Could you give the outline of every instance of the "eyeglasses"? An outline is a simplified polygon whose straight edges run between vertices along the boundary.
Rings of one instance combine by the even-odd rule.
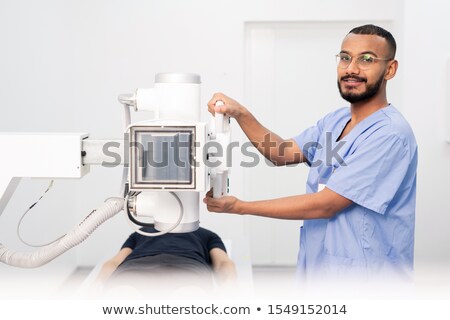
[[[378,60],[385,61],[394,60],[391,58],[379,58],[367,53],[368,54],[362,54],[356,57],[356,63],[360,69],[366,70],[372,67]],[[340,53],[336,55],[336,59],[337,65],[339,68],[344,69],[348,68],[352,61],[353,57],[350,55],[346,53]]]

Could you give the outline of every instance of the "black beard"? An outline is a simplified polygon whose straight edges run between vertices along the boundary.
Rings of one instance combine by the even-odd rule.
[[[339,91],[343,99],[351,103],[355,103],[369,100],[371,98],[377,94],[380,88],[383,81],[383,76],[381,76],[377,81],[377,82],[372,85],[368,85],[366,91],[360,94],[348,93],[343,93],[341,87],[341,85],[339,81],[337,82]]]

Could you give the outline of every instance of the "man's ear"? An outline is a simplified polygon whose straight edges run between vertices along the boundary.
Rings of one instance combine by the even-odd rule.
[[[396,60],[394,60],[390,62],[388,67],[386,71],[384,79],[387,80],[388,80],[392,79],[395,75],[397,71],[398,67],[398,61]]]

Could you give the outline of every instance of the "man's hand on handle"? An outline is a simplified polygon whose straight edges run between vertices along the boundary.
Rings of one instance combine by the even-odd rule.
[[[239,208],[240,200],[233,196],[225,196],[218,198],[213,198],[213,189],[207,192],[203,201],[207,206],[208,211],[212,212],[229,213],[239,213]]]
[[[208,103],[208,110],[213,116],[217,112],[224,114],[236,119],[241,115],[245,109],[241,104],[227,96],[222,93],[215,93],[211,99]],[[219,106],[215,106],[217,101],[222,101],[223,105]]]

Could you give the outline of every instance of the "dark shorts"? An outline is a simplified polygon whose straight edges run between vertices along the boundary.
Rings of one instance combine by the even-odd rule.
[[[108,281],[109,285],[127,284],[139,289],[146,288],[163,287],[170,290],[184,286],[209,287],[213,285],[213,281],[211,268],[196,260],[169,254],[162,254],[160,255],[142,257],[126,261],[120,265],[112,274]]]

